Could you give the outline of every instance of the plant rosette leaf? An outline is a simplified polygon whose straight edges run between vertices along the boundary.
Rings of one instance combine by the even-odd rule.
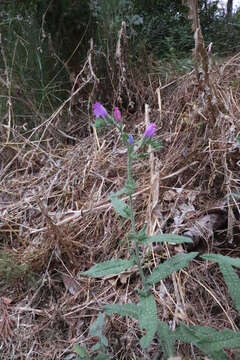
[[[164,279],[173,273],[179,270],[188,265],[190,261],[198,255],[198,252],[190,252],[192,253],[184,254],[178,254],[165,261],[154,269],[151,275],[146,278],[146,283],[149,284],[155,284]]]
[[[80,275],[96,278],[101,278],[105,276],[112,275],[118,275],[122,272],[136,264],[135,263],[135,260],[132,258],[128,260],[126,259],[114,259],[97,264],[92,267],[88,270],[83,272],[80,272]]]

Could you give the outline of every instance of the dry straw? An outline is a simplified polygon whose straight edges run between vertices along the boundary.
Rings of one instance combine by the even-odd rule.
[[[129,229],[129,223],[124,221],[120,224],[107,199],[110,192],[118,189],[123,185],[126,168],[126,150],[120,147],[118,134],[113,130],[98,135],[89,133],[87,137],[79,139],[76,145],[52,147],[50,141],[46,144],[52,122],[70,102],[73,96],[80,95],[87,83],[96,84],[96,77],[89,52],[89,57],[78,77],[86,79],[55,112],[31,133],[40,134],[38,141],[23,137],[13,129],[11,143],[9,139],[9,127],[2,139],[0,158],[1,162],[0,227],[2,248],[14,254],[17,262],[27,264],[36,275],[35,287],[29,289],[20,278],[14,289],[3,282],[0,295],[12,300],[6,303],[2,297],[1,314],[2,359],[31,359],[59,359],[70,353],[74,342],[92,346],[96,340],[88,335],[89,325],[106,302],[134,302],[134,290],[139,281],[135,271],[114,278],[99,280],[82,278],[77,275],[94,264],[118,256],[128,258],[129,250],[125,235]],[[151,109],[147,108],[145,117],[140,113],[136,124],[140,129],[145,127],[145,121],[159,121],[159,108],[161,112],[161,128],[160,137],[164,143],[164,149],[150,159],[150,172],[148,159],[134,164],[134,176],[138,183],[138,190],[134,195],[137,229],[147,222],[150,234],[157,231],[181,233],[188,228],[204,213],[225,207],[229,230],[216,242],[209,238],[203,239],[202,245],[205,250],[217,251],[220,245],[225,253],[240,256],[238,248],[234,248],[234,243],[240,236],[236,233],[234,212],[238,212],[238,204],[226,196],[239,191],[239,144],[235,141],[240,129],[240,91],[234,80],[239,77],[240,55],[238,54],[221,65],[213,63],[208,69],[209,88],[201,88],[196,72],[191,72],[174,83],[164,84],[153,97]],[[229,328],[235,329],[237,325],[237,313],[231,306],[220,274],[213,265],[195,261],[186,271],[182,271],[155,287],[154,291],[160,318],[171,323],[173,327],[181,320],[189,324],[209,325],[218,329]],[[115,359],[153,359],[158,353],[158,344],[153,344],[148,354],[143,354],[138,344],[138,332],[135,321],[113,317],[107,326],[107,334]],[[180,247],[163,245],[162,249],[153,246],[147,254],[146,267],[151,271],[161,260],[184,250]],[[185,352],[190,359],[197,357],[197,350],[183,345],[179,350]],[[135,125],[126,118],[126,127],[134,132]]]

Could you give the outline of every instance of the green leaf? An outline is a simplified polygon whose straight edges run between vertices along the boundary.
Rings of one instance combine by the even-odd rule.
[[[234,266],[240,268],[240,258],[233,258],[229,256],[226,256],[218,254],[205,254],[207,255],[202,255],[201,258],[211,261],[216,262],[220,263],[218,264],[229,265]]]
[[[233,198],[240,199],[240,194],[233,193],[230,194]]]
[[[167,324],[167,323],[160,321],[158,323],[158,329],[157,331],[160,343],[161,343],[163,349],[163,353],[165,354],[167,358],[169,358],[173,356],[175,352],[174,349],[174,345],[173,343],[174,339],[172,335],[173,335],[173,333],[169,328]]]
[[[129,268],[133,266],[135,262],[133,258],[132,258],[128,260],[126,259],[114,259],[97,264],[88,270],[84,272],[80,272],[81,275],[89,277],[98,278],[99,278],[110,275],[117,275]]]
[[[128,316],[136,319],[137,321],[139,318],[139,313],[138,306],[135,304],[131,303],[129,304],[122,304],[124,305],[118,304],[113,304],[105,305],[104,308],[104,312],[109,315],[115,314],[116,313],[122,316]]]
[[[105,324],[103,314],[101,313],[100,312],[97,318],[93,323],[90,328],[89,333],[92,336],[97,336],[99,339],[100,346],[102,345],[106,347],[108,346],[108,341],[106,337],[104,336],[103,332]],[[96,343],[95,348],[93,346],[93,350],[99,349],[98,343],[97,345]]]
[[[102,346],[100,342],[97,342],[93,347],[92,345],[91,350],[94,351],[99,351],[100,350]]]
[[[174,332],[174,336],[176,339],[186,343],[191,343],[198,347],[200,350],[209,355],[215,360],[227,360],[228,358],[223,350],[225,348],[229,349],[240,345],[240,332],[234,332],[227,329],[220,331],[214,329],[209,327],[197,326],[188,326],[181,324]]]
[[[111,194],[109,197],[114,208],[117,214],[127,219],[130,219],[131,217],[131,213],[130,209],[123,200],[117,198],[115,194]]]
[[[89,356],[85,346],[81,346],[78,344],[77,344],[73,346],[73,351],[77,353],[79,356],[78,355],[78,360],[83,359],[85,360],[89,358]]]
[[[233,258],[231,257],[218,254],[208,254],[201,256],[204,259],[211,261],[217,262],[219,265],[225,281],[228,287],[229,292],[235,304],[236,308],[240,311],[240,280],[237,274],[233,268],[232,266],[234,266],[240,268],[240,258]]]
[[[146,233],[146,225],[144,225],[144,226],[138,233],[134,233],[130,232],[128,235],[130,240],[136,240],[142,243],[146,243],[144,242],[148,239],[148,235]]]
[[[157,330],[158,328],[158,323],[157,308],[155,300],[153,295],[151,294],[150,294],[146,296],[140,296],[139,309],[139,327],[144,330],[146,331],[146,335],[145,335],[141,338],[140,343],[143,349],[144,349],[150,346]]]
[[[142,152],[138,154],[134,154],[134,157],[133,155],[134,160],[141,159],[142,159],[148,156],[150,154],[146,152]]]
[[[201,345],[209,351],[212,352],[218,351],[225,348],[225,349],[229,349],[237,347],[240,347],[240,332],[235,332],[231,330],[227,329],[225,329],[220,331],[216,331],[216,333],[212,332],[212,338],[211,338],[207,335],[206,334],[206,338],[202,339],[199,341],[199,345]],[[214,331],[216,330],[214,329],[210,329]]]
[[[151,275],[146,278],[146,282],[149,284],[154,284],[165,278],[170,275],[174,272],[179,270],[184,267],[187,266],[192,259],[197,256],[198,252],[190,252],[192,253],[184,254],[178,254],[165,261],[154,269]]]
[[[96,119],[94,125],[95,128],[98,129],[99,129],[106,126],[107,124],[105,120],[103,118],[99,117],[97,118]]]
[[[132,195],[134,191],[136,188],[136,183],[132,177],[128,179],[125,184],[124,189],[124,193],[128,195]]]
[[[163,144],[162,141],[157,140],[150,138],[149,137],[150,141],[147,143],[153,147],[153,151],[157,151],[163,148]]]
[[[143,348],[147,348],[151,343],[156,332],[158,328],[158,323],[159,321],[157,315],[157,309],[154,297],[151,293],[146,296],[140,295],[140,300],[139,305],[133,304],[122,304],[124,305],[116,304],[108,305],[104,306],[104,312],[109,315],[116,313],[122,316],[129,316],[139,321],[139,325],[141,329],[146,331],[146,335],[143,336],[140,343]]]
[[[225,264],[220,263],[219,265],[225,281],[227,285],[230,295],[232,298],[238,311],[240,311],[240,281],[239,277],[231,265]]]
[[[146,240],[145,238],[143,242],[143,243],[162,242],[172,243],[176,244],[187,243],[192,243],[192,239],[191,239],[188,237],[181,236],[173,234],[155,234],[157,235],[147,236]]]

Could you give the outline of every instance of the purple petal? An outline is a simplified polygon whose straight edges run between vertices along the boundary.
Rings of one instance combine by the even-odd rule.
[[[114,117],[117,121],[121,121],[121,120],[122,116],[121,118],[121,113],[118,107],[115,107],[114,110]]]
[[[94,105],[93,103],[93,110],[94,114],[96,117],[100,117],[105,118],[108,114],[106,109],[98,102],[97,101]]]
[[[128,140],[127,140],[130,145],[133,145],[134,141],[133,137],[130,133],[128,136]]]
[[[153,137],[155,135],[156,129],[157,129],[156,124],[152,123],[150,123],[147,127],[144,133],[144,137]]]

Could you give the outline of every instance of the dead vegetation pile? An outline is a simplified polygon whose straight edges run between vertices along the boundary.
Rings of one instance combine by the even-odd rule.
[[[89,349],[97,340],[88,334],[89,327],[104,304],[134,302],[137,296],[136,289],[140,284],[137,272],[126,272],[117,277],[102,279],[87,279],[79,276],[79,272],[90,268],[93,264],[113,258],[128,258],[130,251],[126,235],[130,229],[128,221],[119,219],[111,207],[108,195],[122,187],[125,181],[127,153],[116,130],[103,131],[79,139],[75,145],[51,147],[51,143],[29,141],[22,144],[16,136],[16,142],[2,144],[1,153],[1,187],[0,202],[1,220],[0,224],[1,244],[0,274],[1,278],[1,311],[0,330],[2,359],[74,359],[73,344],[85,344]],[[138,186],[133,198],[137,213],[136,222],[139,229],[146,223],[148,233],[164,232],[189,235],[193,240],[192,248],[201,253],[212,252],[239,257],[239,211],[238,204],[231,194],[240,192],[239,165],[239,143],[237,139],[240,129],[240,90],[239,85],[240,57],[239,53],[220,66],[213,63],[209,70],[208,88],[196,75],[194,71],[169,84],[165,84],[156,91],[156,86],[151,83],[146,90],[152,94],[151,112],[146,106],[145,112],[127,116],[124,121],[128,130],[136,137],[142,133],[148,120],[157,124],[159,137],[164,145],[162,150],[134,164],[134,176]],[[229,328],[239,329],[240,319],[231,302],[225,285],[217,266],[197,259],[190,266],[155,286],[154,294],[159,306],[159,318],[171,324],[172,329],[180,321],[190,324],[211,326],[217,329]],[[145,355],[139,345],[139,333],[137,322],[115,316],[107,321],[106,335],[109,340],[112,359],[154,359],[161,351],[156,341]],[[150,271],[160,262],[178,252],[189,251],[189,247],[160,245],[142,250],[145,257],[146,271]],[[185,354],[185,358],[194,359],[198,354],[198,350],[188,345],[181,345],[177,351]]]

